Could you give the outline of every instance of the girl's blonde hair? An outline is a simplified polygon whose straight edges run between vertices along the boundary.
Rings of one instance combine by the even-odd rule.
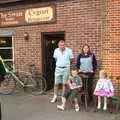
[[[99,74],[99,78],[107,78],[108,76],[107,77],[107,72],[104,70],[100,70]]]

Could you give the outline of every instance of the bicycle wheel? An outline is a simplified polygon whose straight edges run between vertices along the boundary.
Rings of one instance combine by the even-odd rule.
[[[5,78],[2,82],[0,86],[0,94],[9,95],[7,94],[12,94],[14,92],[15,88],[16,84],[15,86],[15,81],[13,76],[11,75],[13,74],[8,74],[4,76],[6,77]]]
[[[31,85],[27,86],[28,92],[29,92],[34,95],[39,95],[43,94],[46,90],[47,86],[46,80],[41,74],[39,74],[37,75],[36,76],[34,79],[32,77],[32,81],[34,81],[33,86],[32,85],[30,86]]]
[[[15,78],[16,78],[16,81],[15,82],[16,82],[16,88],[15,88],[15,91],[13,92],[18,93],[24,90],[23,88],[24,86],[23,86],[25,84],[25,81],[26,81],[27,77],[28,76],[27,73],[24,72],[17,72],[15,73],[16,77]],[[22,85],[23,84],[23,85]]]

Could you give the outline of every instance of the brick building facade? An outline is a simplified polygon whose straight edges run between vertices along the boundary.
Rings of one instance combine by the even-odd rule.
[[[51,70],[49,64],[44,66],[45,61],[46,57],[44,54],[48,54],[44,47],[46,44],[45,39],[49,40],[49,36],[51,39],[64,39],[69,47],[74,51],[75,60],[83,44],[88,43],[91,47],[92,51],[96,54],[97,59],[99,63],[99,67],[107,70],[109,75],[113,76],[113,80],[114,84],[120,82],[115,78],[120,76],[120,42],[119,38],[120,34],[120,17],[119,12],[120,4],[120,0],[56,0],[58,1],[52,0],[47,1],[43,2],[18,2],[6,4],[3,4],[0,9],[1,12],[6,10],[11,11],[15,9],[20,9],[31,8],[45,6],[54,4],[56,9],[55,12],[56,21],[52,23],[36,24],[25,25],[5,27],[0,28],[1,36],[2,36],[3,31],[12,31],[11,35],[13,40],[12,47],[13,45],[13,58],[15,69],[19,71],[27,71],[27,64],[32,62],[36,65],[38,70],[45,72],[45,73],[50,72],[48,69]],[[26,31],[29,35],[29,39],[27,40],[24,39],[24,34]],[[51,37],[52,34],[55,37]],[[59,36],[58,38],[55,36]]]

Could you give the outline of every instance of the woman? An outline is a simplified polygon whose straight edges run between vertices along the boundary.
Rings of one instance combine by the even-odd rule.
[[[79,72],[88,72],[89,73],[88,82],[88,100],[91,101],[92,101],[92,92],[93,94],[92,89],[92,79],[94,75],[95,70],[97,66],[97,63],[95,55],[90,51],[90,49],[89,44],[88,46],[87,44],[83,46],[82,49],[81,53],[78,55],[77,60],[77,68]]]

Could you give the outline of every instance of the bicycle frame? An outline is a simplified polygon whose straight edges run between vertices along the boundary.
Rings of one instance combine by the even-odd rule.
[[[11,73],[6,66],[4,61],[2,57],[0,55],[0,60],[3,66],[6,73]]]
[[[19,79],[15,74],[15,70],[14,69],[10,70],[9,69],[5,63],[3,58],[0,56],[0,60],[3,66],[5,71],[7,74],[11,74],[15,79],[16,81],[20,83],[23,87],[25,86],[23,82],[19,80]]]

